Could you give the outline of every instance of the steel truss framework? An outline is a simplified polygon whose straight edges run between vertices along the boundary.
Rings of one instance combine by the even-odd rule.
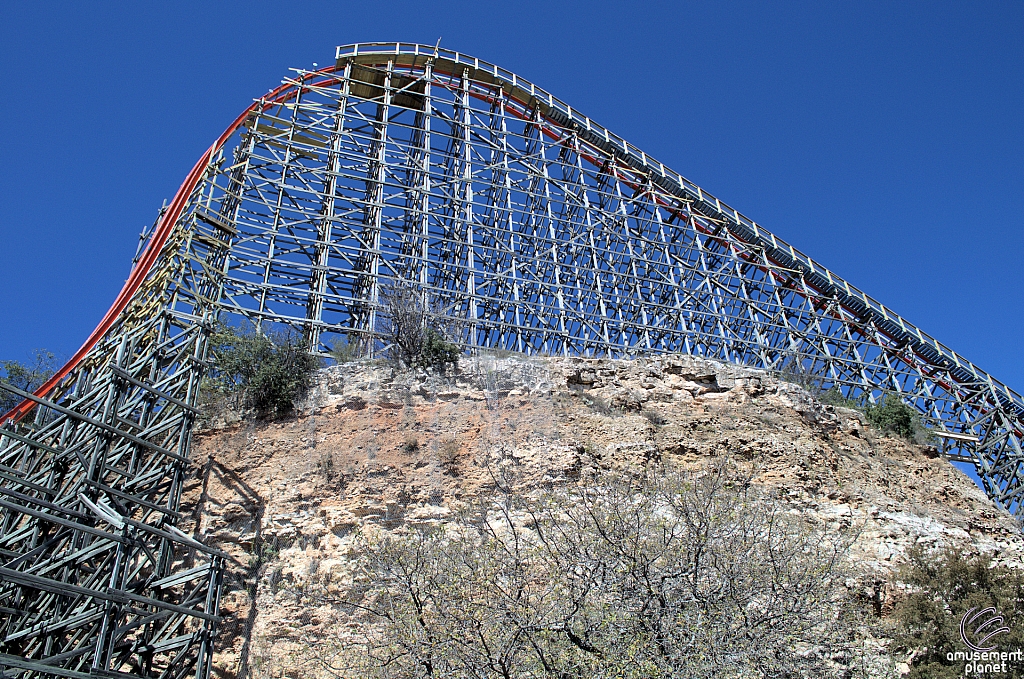
[[[1019,517],[1022,512],[1021,396],[774,235],[531,83],[498,67],[445,49],[390,43],[340,47],[333,67],[300,72],[250,106],[205,153],[148,234],[125,288],[86,344],[56,376],[12,412],[0,439],[0,663],[6,676],[204,677],[208,675],[224,556],[175,528],[208,332],[217,316],[231,314],[294,327],[322,354],[340,334],[372,351],[382,289],[395,283],[415,286],[439,313],[459,320],[465,346],[564,355],[619,356],[675,351],[778,371],[793,365],[856,398],[894,392],[921,412],[951,458],[974,463],[990,496]]]

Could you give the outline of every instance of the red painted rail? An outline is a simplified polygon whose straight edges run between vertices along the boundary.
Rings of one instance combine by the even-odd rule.
[[[60,369],[34,392],[36,396],[44,398],[50,395],[64,379],[72,373],[113,326],[118,318],[124,311],[151,271],[187,204],[189,197],[200,181],[210,161],[227,141],[244,123],[252,113],[283,102],[295,96],[300,89],[293,83],[285,83],[276,88],[244,110],[197,161],[176,193],[167,209],[161,217],[141,256],[115,300],[97,326],[78,350]],[[26,399],[0,419],[19,421],[35,407],[36,402]],[[303,76],[300,82],[319,76],[332,73],[337,69],[335,65]],[[330,83],[321,81],[314,84],[323,85]]]

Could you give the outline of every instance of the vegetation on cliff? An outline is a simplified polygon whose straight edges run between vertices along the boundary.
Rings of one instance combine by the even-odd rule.
[[[901,578],[909,593],[898,610],[896,641],[911,657],[909,679],[948,679],[976,673],[965,672],[965,660],[956,656],[954,651],[969,652],[961,635],[961,622],[965,623],[963,632],[975,644],[991,633],[997,632],[982,648],[990,646],[1001,652],[1024,649],[1024,575],[1020,570],[992,564],[989,557],[982,555],[966,556],[954,548],[935,552],[918,547],[910,550]],[[1011,656],[995,675],[1002,677],[1024,677],[1024,658]],[[972,623],[974,613],[983,614]],[[992,607],[990,616],[982,613]],[[998,623],[989,623],[998,616]]]
[[[462,350],[451,340],[458,330],[450,326],[451,321],[437,311],[423,292],[410,284],[397,283],[383,288],[381,295],[383,307],[378,329],[378,333],[393,364],[400,368],[429,369],[444,374],[456,367]]]
[[[307,345],[301,336],[289,331],[264,330],[250,325],[237,328],[221,324],[210,338],[209,356],[212,369],[204,384],[208,408],[218,401],[217,396],[224,397],[234,408],[247,409],[260,416],[284,414],[291,410],[295,401],[310,385],[321,360],[309,353]]]
[[[356,583],[347,599],[329,597],[330,582],[293,591],[301,606],[319,606],[326,600],[360,613],[361,633],[342,642],[322,645],[317,657],[335,676],[389,679],[401,677],[690,677],[827,675],[832,657],[849,653],[840,564],[849,536],[808,526],[754,486],[725,460],[697,474],[662,467],[602,474],[573,486],[553,489],[533,497],[505,491],[443,527],[392,534],[366,533],[359,542]]]

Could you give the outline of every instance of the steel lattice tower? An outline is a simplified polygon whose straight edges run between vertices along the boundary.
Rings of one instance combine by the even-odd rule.
[[[420,45],[387,43],[339,47],[333,67],[299,72],[247,108],[202,156],[148,234],[126,286],[81,350],[34,395],[0,384],[25,398],[0,433],[0,665],[3,677],[205,677],[209,673],[224,555],[175,528],[208,336],[218,316],[235,315],[296,328],[323,354],[340,334],[374,351],[381,289],[396,284],[412,286],[464,329],[464,346],[564,355],[615,356],[680,352],[777,371],[795,367],[852,396],[875,401],[890,391],[918,409],[950,459],[974,462],[989,495],[1017,517],[1024,513],[1021,446],[1024,405],[1018,394],[768,231],[541,89],[504,69],[455,52]]]

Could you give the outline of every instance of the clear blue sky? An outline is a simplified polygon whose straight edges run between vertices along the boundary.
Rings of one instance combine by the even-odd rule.
[[[542,86],[770,229],[1017,390],[1024,389],[1019,339],[1024,308],[1019,289],[1024,228],[1024,2],[656,2],[636,3],[529,1],[515,3],[305,2],[5,2],[0,5],[0,65],[6,90],[0,112],[0,358],[25,360],[39,346],[68,356],[81,344],[113,299],[127,275],[140,229],[175,190],[201,152],[251,100],[278,84],[289,68],[329,63],[338,44],[386,40],[435,43],[499,64]]]

